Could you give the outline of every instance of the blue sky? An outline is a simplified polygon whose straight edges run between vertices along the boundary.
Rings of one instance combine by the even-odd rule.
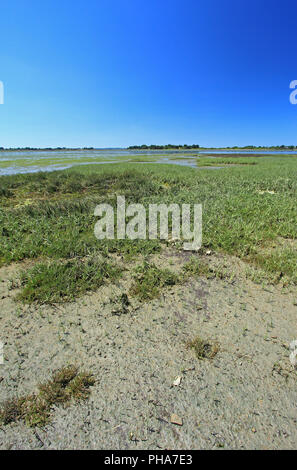
[[[123,147],[134,144],[197,143],[204,146],[297,144],[297,107],[289,103],[289,83],[297,77],[297,0],[76,0],[2,0],[0,7],[0,79],[5,85],[5,102],[0,107],[0,146],[10,147],[25,146],[66,146]]]

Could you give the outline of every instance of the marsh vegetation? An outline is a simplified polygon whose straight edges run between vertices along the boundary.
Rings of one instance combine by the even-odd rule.
[[[296,199],[297,179],[297,159],[292,156],[266,156],[262,157],[247,157],[200,159],[201,164],[227,165],[220,172],[202,171],[171,165],[144,165],[128,164],[76,167],[66,171],[0,177],[0,265],[29,260],[34,261],[34,266],[20,274],[21,291],[18,298],[26,302],[38,301],[45,302],[68,301],[118,277],[123,269],[118,264],[118,258],[125,258],[129,270],[129,261],[146,258],[162,250],[165,242],[158,240],[97,240],[93,233],[95,221],[93,210],[98,203],[105,202],[115,206],[117,195],[124,195],[127,202],[141,203],[146,206],[150,203],[201,203],[203,207],[203,249],[236,256],[260,271],[261,277],[269,282],[288,285],[297,283],[296,229],[297,225]],[[141,286],[134,285],[134,292],[141,296],[145,284],[154,281],[150,295],[175,280],[167,273],[157,273],[151,267],[137,273]],[[191,267],[206,275],[207,267]]]

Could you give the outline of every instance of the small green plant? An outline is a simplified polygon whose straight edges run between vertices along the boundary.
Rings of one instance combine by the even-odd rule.
[[[189,262],[184,265],[183,270],[183,276],[185,281],[189,277],[205,277],[209,279],[214,279],[214,278],[223,280],[224,279],[232,279],[233,275],[223,266],[210,266],[206,263],[200,259],[195,257],[192,257]]]
[[[192,257],[189,262],[184,265],[183,268],[185,278],[194,276],[197,277],[204,276],[208,277],[209,276],[211,272],[209,266],[204,262],[198,258],[194,257]]]
[[[193,349],[196,355],[199,360],[206,359],[213,359],[217,354],[219,350],[219,344],[215,342],[213,343],[212,343],[197,336],[192,340],[190,340],[187,344],[187,348],[189,349]]]
[[[179,280],[178,276],[169,270],[167,269],[161,269],[157,268],[154,264],[150,264],[146,262],[141,266],[138,266],[135,271],[134,282],[130,290],[131,295],[137,296],[140,300],[150,300],[159,296],[160,294],[160,289],[161,289],[167,286],[172,286],[176,284]]]
[[[95,381],[94,377],[89,373],[83,372],[79,373],[77,366],[69,365],[54,372],[51,380],[44,384],[39,384],[37,393],[6,401],[0,409],[0,423],[4,425],[21,420],[25,421],[27,425],[32,427],[37,426],[43,426],[49,422],[51,409],[55,405],[63,404],[64,405],[68,404],[73,400],[79,400],[88,398],[90,391],[90,387],[94,385]]]
[[[129,310],[130,302],[128,297],[126,293],[124,293],[116,300],[111,300],[111,303],[115,303],[116,304],[114,309],[112,310],[112,314],[115,315],[119,316],[125,314],[127,314]]]

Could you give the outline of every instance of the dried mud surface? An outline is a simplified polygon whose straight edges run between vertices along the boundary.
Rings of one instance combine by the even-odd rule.
[[[52,421],[46,427],[31,429],[20,422],[0,427],[0,449],[163,449],[292,449],[297,447],[297,389],[296,373],[290,366],[288,344],[297,337],[297,304],[294,292],[285,292],[276,287],[262,287],[246,280],[190,279],[187,283],[163,290],[160,298],[143,304],[132,298],[128,311],[124,312],[119,300],[122,293],[127,292],[129,281],[124,279],[115,285],[108,285],[74,303],[54,306],[23,306],[14,301],[16,290],[10,290],[8,279],[16,272],[16,265],[0,269],[0,338],[4,343],[5,362],[0,367],[0,401],[35,391],[38,384],[47,380],[52,371],[66,364],[73,363],[95,375],[96,383],[87,401],[73,404],[67,408],[57,407],[52,410]],[[196,336],[220,343],[220,350],[212,360],[198,360],[193,351],[186,348],[186,343]],[[173,425],[169,419],[173,413],[182,418],[183,426]],[[178,257],[171,259],[171,264],[178,266],[183,260]],[[181,377],[180,385],[172,386],[176,377]]]

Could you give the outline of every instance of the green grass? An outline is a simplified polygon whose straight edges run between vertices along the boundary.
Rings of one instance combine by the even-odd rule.
[[[143,265],[139,266],[135,269],[133,284],[130,290],[130,294],[137,297],[139,300],[146,301],[151,300],[159,296],[161,291],[164,287],[171,286],[175,285],[179,280],[178,276],[172,272],[168,269],[161,269],[157,268],[154,264],[150,264],[146,262]]]
[[[92,213],[99,202],[107,202],[116,207],[116,195],[125,195],[127,203],[142,203],[147,207],[149,203],[191,203],[203,203],[203,247],[213,251],[237,256],[263,272],[269,281],[297,284],[296,274],[297,254],[289,243],[297,238],[297,159],[292,156],[267,156],[263,157],[229,157],[219,158],[225,162],[236,160],[240,165],[227,164],[224,169],[216,171],[189,168],[171,165],[120,163],[116,165],[98,165],[78,166],[66,171],[0,177],[0,266],[21,260],[43,258],[56,261],[56,266],[64,265],[67,260],[83,257],[92,257],[99,253],[106,258],[111,253],[117,253],[128,260],[141,254],[145,256],[159,252],[161,245],[160,241],[97,240],[93,232],[96,219]],[[272,243],[281,238],[285,242],[281,247]],[[66,278],[71,269],[62,272],[55,268]],[[219,159],[215,158],[210,161],[217,166]],[[242,165],[241,159],[254,164]],[[270,249],[263,254],[263,248],[270,245]]]
[[[236,157],[229,157],[219,158],[221,157],[209,158],[203,157],[198,159],[197,160],[197,165],[200,166],[210,166],[231,165],[255,165],[259,163],[259,158],[257,157],[242,157],[244,158]]]
[[[153,155],[140,154],[136,155],[132,155],[128,152],[121,155],[113,156],[103,154],[101,155],[92,156],[92,153],[76,152],[78,153],[73,152],[67,158],[62,152],[49,154],[42,156],[34,155],[34,152],[28,152],[29,157],[21,158],[7,158],[4,160],[0,160],[0,168],[17,167],[23,167],[27,168],[32,167],[37,167],[42,168],[54,165],[64,166],[71,165],[90,164],[108,162],[116,162],[118,163],[122,161],[143,162],[152,162],[157,160],[163,156],[156,153]]]
[[[90,393],[90,387],[95,384],[95,378],[89,373],[83,372],[79,372],[77,367],[72,365],[62,368],[53,373],[53,377],[47,383],[38,385],[38,392],[10,400],[4,402],[0,408],[0,423],[6,425],[22,419],[29,427],[41,427],[47,424],[50,420],[50,414],[53,406],[62,404],[66,405],[73,400],[77,401],[88,398]]]
[[[36,301],[40,303],[56,303],[74,300],[75,298],[80,296],[89,291],[93,291],[109,280],[114,280],[122,273],[118,267],[104,261],[93,259],[84,260],[69,260],[64,263],[57,261],[49,263],[38,263],[32,268],[21,273],[20,280],[22,289],[17,298],[17,299],[27,303],[31,303]]]
[[[199,258],[193,256],[190,261],[184,264],[183,268],[183,272],[180,276],[181,281],[185,282],[188,278],[195,277],[205,277],[208,279],[232,279],[233,273],[228,270],[225,266],[211,266],[207,263]]]
[[[196,277],[196,276],[200,277],[202,276],[209,277],[211,273],[209,266],[204,262],[197,258],[192,257],[189,262],[188,262],[183,266],[183,270],[185,279],[188,277]]]
[[[132,244],[129,240],[117,241],[110,240],[101,242],[96,239],[93,231],[96,220],[93,214],[97,204],[106,200],[115,207],[116,201],[116,194],[125,194],[127,201],[140,200],[145,196],[164,191],[157,183],[147,181],[137,173],[125,171],[122,175],[118,176],[114,173],[85,175],[72,172],[42,173],[38,175],[18,175],[14,177],[4,177],[0,179],[2,192],[11,192],[9,198],[5,195],[0,198],[0,265],[25,259],[33,259],[42,256],[53,258],[72,258],[76,256],[84,256],[99,252],[105,253],[112,252],[118,252],[131,257],[135,254],[142,253],[150,254],[159,251],[159,244],[154,241],[137,241]]]
[[[157,157],[145,156],[136,156],[128,159],[131,160],[129,161],[136,163],[146,163],[155,162],[159,159]]]

